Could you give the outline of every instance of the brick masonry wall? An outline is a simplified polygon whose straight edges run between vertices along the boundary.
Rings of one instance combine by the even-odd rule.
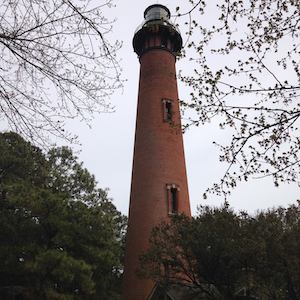
[[[128,230],[126,244],[125,269],[123,284],[123,300],[146,300],[154,286],[152,281],[138,278],[135,271],[139,266],[138,256],[148,248],[148,241],[152,228],[163,220],[168,220],[169,213],[166,184],[175,184],[179,186],[178,199],[178,211],[191,216],[188,191],[181,125],[175,65],[175,58],[168,50],[158,49],[153,49],[140,56],[140,76],[135,141],[133,165]],[[162,99],[172,99],[173,123],[164,122]]]

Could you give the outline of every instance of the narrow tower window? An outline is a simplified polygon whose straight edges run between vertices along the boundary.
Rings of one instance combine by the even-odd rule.
[[[180,190],[179,187],[175,184],[168,184],[167,187],[167,192],[168,208],[169,214],[174,214],[178,213],[178,209],[179,191]]]
[[[178,197],[177,192],[177,188],[171,188],[171,212],[173,213],[177,213],[178,209],[178,205],[177,200],[179,199],[177,199]]]
[[[172,100],[163,99],[163,111],[164,115],[163,117],[165,118],[163,118],[165,122],[167,122],[171,123],[173,120],[173,105]]]

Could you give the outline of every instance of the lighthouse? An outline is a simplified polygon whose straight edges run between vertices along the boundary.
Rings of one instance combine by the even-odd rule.
[[[139,267],[139,256],[147,250],[152,229],[163,221],[167,221],[174,214],[182,213],[191,216],[184,152],[175,65],[176,59],[182,48],[182,40],[179,30],[170,20],[170,12],[168,8],[159,4],[148,6],[144,13],[144,21],[135,32],[133,40],[133,47],[140,62],[140,72],[133,164],[127,238],[126,241],[125,262],[123,284],[123,300],[149,300],[154,292],[155,284],[152,280],[139,278],[136,271]]]

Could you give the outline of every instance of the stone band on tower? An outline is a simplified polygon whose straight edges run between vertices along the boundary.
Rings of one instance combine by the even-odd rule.
[[[134,50],[140,58],[140,76],[134,152],[131,189],[128,228],[126,243],[125,264],[123,286],[123,300],[145,300],[150,299],[155,285],[154,281],[139,278],[135,271],[139,268],[139,257],[148,247],[148,242],[152,229],[162,221],[167,221],[172,214],[183,213],[190,216],[190,209],[181,124],[175,66],[176,58],[182,47],[182,39],[177,27],[170,22],[170,11],[165,6],[157,4],[148,7],[144,14],[145,20],[135,33],[133,41]]]

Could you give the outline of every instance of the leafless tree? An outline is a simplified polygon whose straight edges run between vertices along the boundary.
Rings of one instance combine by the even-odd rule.
[[[40,144],[44,144],[53,135],[71,140],[73,136],[63,130],[66,119],[78,117],[85,121],[89,121],[91,113],[110,110],[108,98],[114,90],[121,86],[120,69],[115,52],[120,48],[121,43],[117,41],[112,42],[108,39],[112,29],[112,21],[105,18],[105,13],[113,4],[113,0],[92,1],[86,0],[3,0],[0,9],[0,120],[5,121],[11,129]]]
[[[300,136],[299,132],[300,110],[299,98],[300,94],[300,2],[296,0],[244,0],[198,1],[188,0],[192,8],[186,12],[177,7],[177,16],[187,19],[187,34],[186,53],[194,67],[191,74],[182,73],[181,79],[192,87],[191,98],[182,102],[184,110],[192,109],[192,113],[187,126],[194,125],[198,126],[212,120],[218,122],[221,129],[227,129],[233,135],[227,145],[218,145],[221,151],[220,160],[228,163],[228,168],[223,178],[208,191],[226,195],[241,181],[246,181],[250,178],[272,176],[275,185],[285,182],[300,182]]]

